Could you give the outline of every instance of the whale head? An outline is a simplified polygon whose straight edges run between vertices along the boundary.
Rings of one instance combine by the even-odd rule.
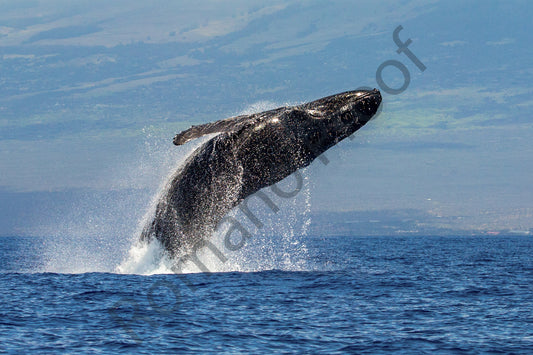
[[[343,139],[351,135],[369,121],[376,113],[381,103],[382,99],[380,92],[376,89],[371,90],[362,90],[350,91],[330,96],[304,104],[295,107],[293,122],[293,127],[297,127],[294,133],[300,141],[304,143],[315,156],[320,154]]]
[[[382,99],[380,92],[376,89],[371,90],[363,90],[349,91],[326,97],[298,106],[312,116],[319,118],[332,118],[337,115],[344,123],[348,123],[352,122],[364,124],[374,116],[378,109]]]

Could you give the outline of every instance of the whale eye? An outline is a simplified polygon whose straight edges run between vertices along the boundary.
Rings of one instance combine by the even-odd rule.
[[[309,142],[312,144],[316,144],[320,143],[321,139],[320,134],[317,132],[313,132],[309,137]]]
[[[346,112],[341,115],[341,119],[342,123],[346,123],[345,124],[353,122],[354,120],[351,114],[352,113]]]

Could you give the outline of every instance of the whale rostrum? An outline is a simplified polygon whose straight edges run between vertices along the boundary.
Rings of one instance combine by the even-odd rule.
[[[299,169],[307,166],[322,153],[366,124],[375,114],[381,102],[380,92],[376,89],[351,91],[330,96],[297,106],[283,107],[259,113],[234,117],[192,127],[176,135],[173,141],[178,146],[208,134],[218,133],[195,150],[179,168],[167,184],[167,189],[158,202],[153,220],[146,224],[141,235],[141,240],[146,241],[157,239],[172,258],[189,253],[200,243],[207,241],[225,215],[248,196],[265,187],[275,184]]]

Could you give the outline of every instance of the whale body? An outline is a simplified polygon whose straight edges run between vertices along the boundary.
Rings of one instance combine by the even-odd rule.
[[[141,241],[158,240],[172,259],[188,253],[209,238],[225,215],[248,196],[265,187],[275,184],[299,169],[307,166],[322,153],[366,124],[375,114],[381,102],[380,92],[375,89],[344,92],[300,105],[275,109],[249,115],[243,115],[192,127],[176,135],[173,141],[176,146],[208,134],[219,133],[195,150],[180,167],[167,184],[167,189],[158,202],[153,220],[146,224],[141,235]]]

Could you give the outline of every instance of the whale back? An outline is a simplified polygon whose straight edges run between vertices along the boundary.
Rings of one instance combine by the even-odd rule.
[[[190,128],[179,133],[174,137],[173,142],[176,145],[182,145],[192,140],[208,134],[228,132],[236,132],[245,127],[257,124],[266,118],[277,114],[286,109],[284,106],[276,109],[260,113],[249,115],[242,115],[200,125],[192,125]]]

